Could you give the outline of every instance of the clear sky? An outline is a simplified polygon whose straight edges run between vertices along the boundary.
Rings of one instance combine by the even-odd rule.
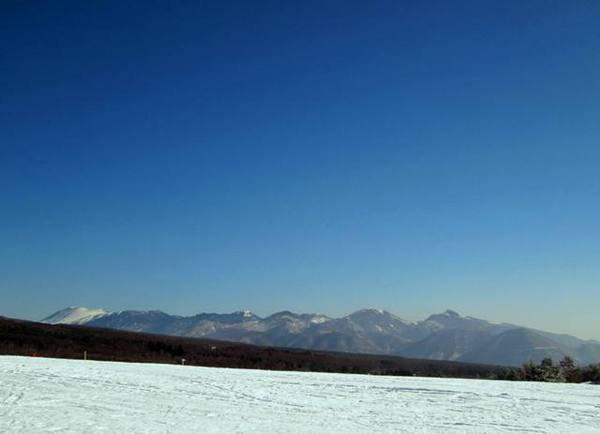
[[[69,305],[123,309],[158,309],[178,314],[249,309],[261,315],[284,309],[342,315],[362,307],[380,307],[412,320],[450,307],[464,314],[600,339],[600,1],[274,1],[46,2],[7,0],[0,4],[0,315],[36,319]]]

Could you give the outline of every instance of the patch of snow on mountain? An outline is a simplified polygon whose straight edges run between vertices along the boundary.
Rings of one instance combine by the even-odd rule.
[[[310,320],[310,323],[315,324],[321,324],[331,320],[332,319],[324,315],[316,314],[312,316]]]

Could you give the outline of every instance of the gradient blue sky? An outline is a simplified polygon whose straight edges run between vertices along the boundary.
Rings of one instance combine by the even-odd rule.
[[[600,339],[600,1],[462,1],[142,2],[2,1],[0,12],[0,315],[37,319],[68,305],[125,309],[158,309],[177,314],[250,309],[261,315],[284,309],[341,315],[362,307],[381,307],[412,320],[450,307],[462,313]]]

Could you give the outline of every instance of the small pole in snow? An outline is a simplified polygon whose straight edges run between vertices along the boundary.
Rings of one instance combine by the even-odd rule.
[[[87,360],[87,352],[85,349],[83,354],[84,356],[84,360]]]

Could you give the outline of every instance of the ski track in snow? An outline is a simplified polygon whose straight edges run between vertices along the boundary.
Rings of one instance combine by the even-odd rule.
[[[86,361],[0,356],[0,433],[76,432],[145,432],[259,432],[263,433],[318,432],[393,432],[422,433],[468,432],[477,433],[505,432],[520,433],[600,433],[600,386],[494,381],[267,371],[165,365]]]

